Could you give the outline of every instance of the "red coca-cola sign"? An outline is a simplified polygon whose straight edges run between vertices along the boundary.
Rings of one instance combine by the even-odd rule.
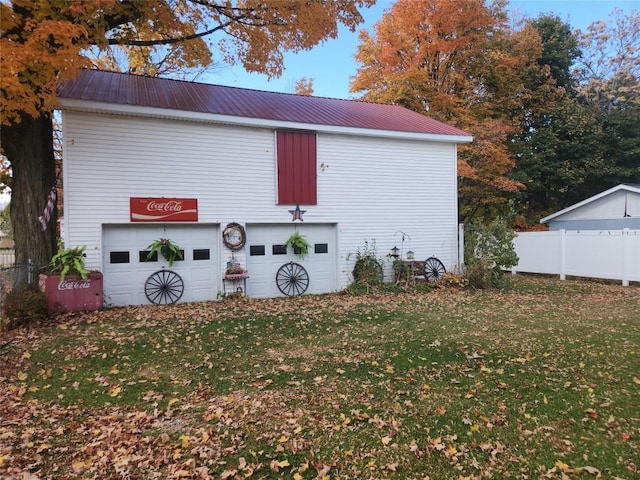
[[[197,199],[189,198],[150,198],[130,197],[130,218],[131,222],[198,222],[198,216]]]

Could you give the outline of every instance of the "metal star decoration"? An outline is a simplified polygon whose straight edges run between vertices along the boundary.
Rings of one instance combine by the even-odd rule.
[[[303,214],[306,213],[306,210],[301,210],[299,204],[298,204],[294,210],[289,210],[289,213],[293,214],[292,215],[292,222],[299,221],[304,221],[303,218]]]

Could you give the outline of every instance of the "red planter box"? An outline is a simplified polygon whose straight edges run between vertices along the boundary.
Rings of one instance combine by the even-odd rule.
[[[91,311],[100,309],[103,304],[103,274],[98,272],[88,274],[88,279],[84,280],[80,277],[76,275],[67,275],[62,283],[60,283],[60,275],[39,274],[39,290],[45,293],[48,313],[51,315],[63,312],[76,311]]]

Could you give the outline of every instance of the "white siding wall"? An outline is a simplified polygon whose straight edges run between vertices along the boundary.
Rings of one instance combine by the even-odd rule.
[[[571,220],[598,219],[622,218],[626,210],[629,215],[636,215],[640,214],[640,195],[622,190],[619,190],[597,200],[564,214],[556,219],[564,221]]]
[[[242,223],[291,223],[290,206],[277,206],[276,201],[275,143],[273,130],[156,119],[65,111],[64,116],[64,170],[65,240],[69,246],[87,245],[87,267],[102,269],[102,224],[129,224],[129,197],[185,197],[198,199],[199,223],[225,224],[231,221]],[[401,230],[411,237],[404,243],[404,251],[413,250],[419,260],[435,254],[450,269],[456,266],[457,255],[457,219],[456,150],[453,144],[318,134],[318,206],[302,205],[305,223],[336,223],[338,227],[339,261],[339,289],[349,284],[354,252],[367,240],[376,239],[379,256],[384,256],[393,245],[401,246]]]
[[[345,287],[351,280],[350,274],[355,259],[346,257],[364,246],[364,240],[376,239],[379,256],[385,256],[393,246],[401,247],[403,231],[411,237],[404,242],[404,251],[413,250],[417,259],[425,259],[432,255],[439,257],[449,270],[455,267],[457,260],[457,218],[456,153],[455,146],[414,141],[348,137],[344,136],[319,136],[318,163],[327,167],[318,171],[318,209],[323,221],[338,223],[340,285]],[[315,209],[309,208],[308,221],[315,217]]]

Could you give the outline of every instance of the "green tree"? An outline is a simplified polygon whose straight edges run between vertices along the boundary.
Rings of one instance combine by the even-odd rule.
[[[577,82],[571,71],[575,61],[581,56],[581,53],[576,36],[572,33],[570,25],[561,21],[559,17],[552,15],[543,15],[531,21],[530,25],[537,30],[543,45],[542,53],[538,61],[541,66],[547,68],[556,85],[572,93]]]
[[[582,105],[574,98],[564,94],[558,103],[538,121],[536,128],[527,135],[527,139],[519,145],[517,168],[513,175],[526,186],[520,197],[522,212],[530,222],[534,223],[544,216],[581,200],[593,194],[594,185],[604,166],[602,141],[603,133],[597,112],[591,107]]]
[[[603,157],[607,163],[607,167],[600,176],[600,190],[621,183],[640,183],[640,106],[629,106],[621,109],[615,109],[607,115],[603,115],[601,119],[603,131]]]
[[[561,21],[557,16],[544,15],[525,23],[537,31],[542,43],[541,53],[537,60],[540,69],[531,73],[525,80],[525,87],[529,94],[523,102],[522,110],[513,113],[520,123],[518,131],[511,139],[511,148],[516,157],[516,167],[511,175],[526,187],[516,194],[520,204],[519,213],[531,223],[536,223],[543,216],[565,206],[586,183],[591,171],[597,168],[602,157],[599,142],[601,138],[597,117],[593,111],[576,100],[574,90],[577,83],[572,74],[572,67],[581,54],[577,40],[569,25]]]
[[[39,265],[46,265],[54,254],[56,243],[56,212],[46,231],[41,231],[37,220],[45,200],[56,178],[56,167],[52,143],[52,110],[57,107],[56,84],[75,77],[80,68],[91,67],[93,56],[116,46],[139,49],[140,58],[133,65],[146,65],[149,52],[157,48],[166,48],[174,63],[182,62],[186,66],[207,65],[211,60],[211,50],[216,51],[224,62],[242,64],[248,71],[260,71],[274,77],[282,73],[283,51],[309,49],[323,40],[336,37],[339,23],[353,29],[363,20],[357,8],[372,4],[373,0],[298,1],[287,0],[271,3],[260,0],[246,0],[242,2],[219,2],[212,0],[42,0],[12,0],[0,3],[0,59],[2,66],[0,106],[2,110],[2,150],[11,165],[11,216],[14,227],[17,263],[25,264],[29,258]],[[134,60],[135,55],[129,53],[127,58]]]

